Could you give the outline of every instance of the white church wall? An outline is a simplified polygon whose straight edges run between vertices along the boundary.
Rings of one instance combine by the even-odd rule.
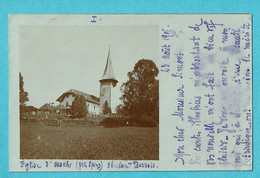
[[[111,82],[110,86],[111,84],[111,112],[113,113],[117,112],[115,110],[116,106],[115,101],[115,96],[113,88],[114,88]]]
[[[104,82],[100,84],[100,104],[102,108],[107,100],[108,103],[108,106],[111,107],[111,92],[112,84],[109,82]]]
[[[99,106],[99,105],[92,103],[87,101],[86,103],[88,110],[89,113],[92,114],[99,114],[100,111]]]

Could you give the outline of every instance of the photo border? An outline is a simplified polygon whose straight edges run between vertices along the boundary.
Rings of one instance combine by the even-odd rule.
[[[239,0],[235,1],[226,1],[222,0],[216,1],[204,1],[200,0],[196,1],[188,0],[176,3],[178,1],[153,1],[151,0],[147,2],[134,0],[128,2],[118,1],[95,1],[88,2],[64,0],[62,2],[49,0],[43,1],[24,1],[5,0],[0,2],[0,54],[1,58],[0,63],[1,69],[0,76],[1,80],[0,91],[1,95],[0,106],[0,117],[1,121],[0,128],[0,138],[1,142],[0,155],[1,159],[0,166],[0,173],[5,177],[9,176],[26,177],[46,177],[53,176],[66,177],[77,176],[81,177],[92,176],[105,177],[109,176],[114,177],[131,177],[136,176],[141,177],[145,177],[149,176],[158,177],[166,176],[187,177],[193,176],[194,177],[208,176],[213,177],[222,177],[226,176],[231,177],[260,177],[260,158],[259,154],[253,154],[253,171],[222,171],[214,172],[210,171],[198,172],[129,172],[101,172],[83,173],[79,172],[45,173],[9,173],[9,133],[8,107],[9,103],[8,89],[9,84],[8,71],[9,67],[8,58],[8,14],[74,14],[85,13],[89,14],[108,13],[252,13],[253,20],[253,95],[253,107],[254,113],[253,120],[253,135],[259,135],[259,131],[257,127],[260,123],[259,117],[260,113],[258,109],[260,104],[256,102],[260,94],[254,91],[260,90],[259,80],[257,76],[260,75],[260,64],[259,60],[254,60],[260,57],[255,48],[260,45],[259,30],[257,20],[260,16],[258,7],[260,6],[260,1],[245,1]],[[257,150],[260,146],[260,142],[259,137],[253,137],[253,148]]]

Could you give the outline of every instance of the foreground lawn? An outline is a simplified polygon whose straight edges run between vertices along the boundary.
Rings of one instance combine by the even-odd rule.
[[[106,128],[102,126],[84,125],[74,125],[48,126],[42,123],[33,123],[21,122],[20,139],[20,155],[21,159],[80,159],[125,160],[159,160],[159,128],[128,127]]]

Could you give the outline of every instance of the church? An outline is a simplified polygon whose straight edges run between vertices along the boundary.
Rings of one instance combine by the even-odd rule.
[[[87,108],[89,114],[93,114],[95,115],[102,114],[105,102],[107,102],[109,107],[111,108],[111,98],[113,86],[114,88],[118,82],[115,78],[110,55],[110,48],[109,50],[106,65],[104,72],[100,80],[99,79],[100,85],[100,93],[99,97],[93,96],[95,95],[88,94],[84,92],[73,89],[71,89],[62,94],[56,101],[60,102],[59,103],[58,108],[60,110],[68,110],[72,104],[76,95],[83,95],[85,99]]]

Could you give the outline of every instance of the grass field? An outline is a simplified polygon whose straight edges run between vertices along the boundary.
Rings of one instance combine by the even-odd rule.
[[[159,131],[158,127],[149,128],[137,127],[128,127],[106,128],[102,126],[88,125],[82,125],[68,124],[57,126],[49,126],[42,123],[35,123],[21,122],[20,139],[20,155],[21,159],[91,159],[114,160],[159,160]]]

